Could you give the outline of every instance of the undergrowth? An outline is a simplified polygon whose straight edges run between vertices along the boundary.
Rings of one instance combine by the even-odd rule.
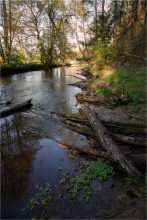
[[[147,175],[145,175],[142,179],[138,179],[130,177],[127,177],[126,180],[128,185],[135,185],[133,184],[138,185],[141,187],[141,193],[145,196],[147,196]]]
[[[107,78],[108,81],[113,88],[120,92],[121,92],[121,86],[123,82],[124,84],[125,93],[127,94],[131,101],[129,105],[133,111],[145,111],[146,95],[146,69],[144,68],[139,69],[141,70],[135,71],[133,72],[132,70],[124,69],[119,69],[115,71],[112,75]]]
[[[92,88],[92,84],[104,83],[109,84],[109,87],[104,87],[106,88],[101,87],[96,90],[96,94],[103,94],[107,99],[111,94],[112,93],[116,93],[119,95],[121,95],[121,88],[123,83],[124,85],[124,91],[130,100],[130,102],[128,105],[129,108],[135,112],[140,111],[145,111],[146,107],[146,68],[144,67],[137,70],[133,70],[128,68],[120,68],[115,71],[109,76],[105,78],[93,78],[90,83]]]

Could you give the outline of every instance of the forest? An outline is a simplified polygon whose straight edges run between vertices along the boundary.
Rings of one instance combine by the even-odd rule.
[[[1,6],[0,37],[1,59],[1,65],[12,66],[18,66],[22,64],[35,63],[40,63],[45,65],[58,64],[64,64],[76,58],[76,59],[87,62],[91,64],[93,62],[98,68],[102,69],[104,65],[111,65],[116,63],[119,65],[126,59],[137,59],[144,60],[146,55],[146,0],[123,1],[93,0],[95,1],[85,0],[76,0],[72,1],[56,0],[44,0],[40,1],[34,0],[26,1],[28,0],[11,0],[7,1],[3,0],[0,2]]]
[[[86,219],[146,219],[146,204],[145,200],[146,192],[146,128],[146,73],[147,49],[146,45],[147,21],[147,0],[0,0],[0,106],[1,140],[2,192],[1,219]]]

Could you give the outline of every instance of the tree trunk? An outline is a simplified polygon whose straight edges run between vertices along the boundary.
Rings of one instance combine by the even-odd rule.
[[[92,158],[94,158],[94,159],[99,157],[110,160],[112,162],[114,162],[114,160],[109,153],[108,153],[104,151],[93,148],[83,147],[70,144],[65,143],[55,140],[57,142],[62,145],[74,150],[80,153],[85,154]],[[133,160],[134,163],[138,165],[145,165],[146,163],[146,155],[144,154],[138,154],[140,155],[134,154],[128,154],[127,157],[128,158],[132,160]]]
[[[95,133],[93,129],[92,131],[90,124],[85,120],[81,117],[77,117],[69,115],[65,115],[60,113],[52,113],[53,117],[59,120],[65,124],[68,128],[76,132],[95,139],[96,138],[96,134]],[[138,137],[134,137],[121,134],[120,134],[109,132],[109,135],[115,140],[119,142],[121,142],[127,144],[138,146],[146,147],[147,140],[146,138]],[[109,131],[109,128],[112,132],[112,127],[108,126],[107,127]],[[116,128],[115,129],[116,131]]]
[[[8,109],[7,109],[0,111],[0,118],[2,118],[9,115],[21,110],[28,107],[32,106],[34,104],[31,103],[32,99],[30,99],[26,101],[17,105],[13,106]]]
[[[141,177],[141,173],[140,172],[126,157],[120,150],[115,143],[108,134],[108,132],[101,122],[98,117],[96,117],[95,113],[92,112],[87,105],[83,105],[83,107],[82,108],[88,119],[93,129],[95,130],[96,134],[97,137],[102,147],[110,154],[114,161],[118,162],[121,166],[129,175],[133,177],[139,178]]]

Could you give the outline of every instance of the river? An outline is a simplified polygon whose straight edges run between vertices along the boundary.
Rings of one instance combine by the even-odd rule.
[[[35,71],[23,73],[1,78],[0,82],[1,102],[4,102],[14,97],[12,104],[19,103],[28,99],[32,98],[33,107],[1,119],[1,150],[2,154],[1,159],[1,219],[30,219],[35,216],[42,218],[41,210],[37,207],[34,211],[24,212],[20,211],[27,205],[29,200],[38,190],[37,186],[45,186],[45,183],[49,183],[52,187],[52,192],[54,196],[60,189],[60,180],[64,177],[64,173],[67,172],[71,174],[76,172],[80,164],[87,160],[79,155],[73,160],[73,152],[64,146],[59,144],[60,141],[69,144],[76,144],[87,148],[89,145],[86,137],[78,134],[66,128],[58,121],[52,117],[52,112],[65,113],[78,113],[80,107],[77,103],[75,96],[81,89],[68,85],[69,83],[73,83],[79,80],[69,75],[75,75],[77,67],[63,67],[45,71]],[[75,218],[73,219],[86,218],[103,218],[110,215],[116,215],[123,210],[126,205],[119,196],[122,192],[122,184],[117,180],[111,178],[104,183],[93,183],[92,187],[95,194],[88,205],[80,196],[76,202],[73,202],[68,194],[53,200],[48,206],[47,218],[56,219]],[[62,167],[62,172],[59,172],[59,167]],[[0,108],[5,107],[2,104]]]

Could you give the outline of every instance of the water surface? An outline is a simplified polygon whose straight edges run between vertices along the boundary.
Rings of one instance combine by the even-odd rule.
[[[66,128],[62,124],[52,117],[52,112],[69,113],[78,113],[79,107],[76,100],[75,95],[81,91],[80,89],[67,84],[73,83],[79,80],[69,75],[75,75],[76,67],[68,67],[64,68],[57,68],[46,71],[36,71],[18,74],[7,77],[0,78],[0,86],[1,98],[0,102],[3,103],[14,97],[13,104],[19,103],[32,98],[33,107],[1,119],[1,173],[2,187],[1,199],[2,219],[16,219],[31,218],[35,215],[43,219],[41,211],[38,207],[34,212],[22,213],[21,209],[27,205],[29,200],[37,191],[36,186],[44,186],[46,182],[52,184],[52,192],[54,196],[60,191],[60,181],[63,177],[65,172],[67,172],[74,175],[80,164],[86,160],[76,153],[76,160],[71,160],[72,151],[68,149],[63,145],[59,144],[59,142],[87,147],[89,146],[87,138],[72,131]],[[122,192],[122,185],[118,184],[118,180],[110,178],[108,181],[102,184],[99,182],[93,183],[95,187],[91,186],[94,192],[91,202],[87,204],[80,195],[77,202],[73,202],[67,193],[62,197],[55,198],[48,204],[47,217],[52,219],[83,218],[101,218],[116,215],[123,210],[126,205],[116,196]],[[59,172],[59,167],[62,167],[62,172]],[[5,105],[1,105],[0,108],[5,108]]]

